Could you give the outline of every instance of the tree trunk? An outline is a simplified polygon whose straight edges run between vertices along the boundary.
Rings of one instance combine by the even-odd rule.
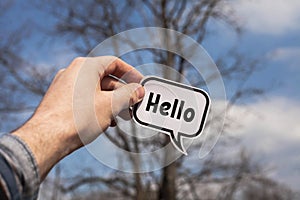
[[[169,165],[163,168],[162,174],[162,178],[160,187],[158,197],[159,200],[175,200],[176,198],[176,184],[177,166],[177,161],[173,162]],[[173,155],[170,155],[175,153],[171,150],[172,151],[165,151],[165,160],[168,160],[168,156],[169,157]],[[169,137],[166,136],[165,141],[165,145],[167,145],[170,141]]]
[[[176,162],[173,162],[173,163],[167,166],[163,169],[162,182],[159,193],[159,199],[162,200],[175,200],[176,198],[176,187],[175,183],[176,177]]]

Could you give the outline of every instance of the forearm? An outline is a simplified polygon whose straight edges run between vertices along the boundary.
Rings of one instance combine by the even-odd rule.
[[[116,57],[106,56],[108,57],[84,58],[79,58],[74,60],[68,68],[57,73],[42,101],[33,115],[24,125],[11,134],[7,135],[0,139],[0,155],[4,155],[4,162],[8,161],[9,174],[14,174],[17,183],[11,185],[7,180],[1,179],[7,173],[1,169],[0,186],[5,189],[0,191],[0,196],[4,191],[11,196],[15,194],[10,190],[18,185],[19,189],[19,193],[28,197],[22,199],[30,199],[36,197],[39,184],[46,176],[53,166],[66,156],[82,146],[91,142],[95,139],[112,124],[114,116],[118,115],[121,111],[128,108],[142,99],[144,95],[144,90],[142,86],[136,83],[142,79],[142,75],[131,66]],[[80,111],[79,115],[80,119],[75,124],[74,111],[74,98],[77,98],[76,111]],[[124,80],[129,84],[121,84],[116,80],[111,78],[109,74],[119,78],[125,77]],[[73,89],[76,82],[77,90]],[[91,121],[95,122],[92,127]],[[79,95],[80,91],[84,95]],[[93,107],[93,111],[89,110]]]
[[[57,124],[63,122],[55,122],[55,124],[50,124],[53,123],[42,117],[37,117],[40,121],[30,120],[23,126],[14,132],[12,134],[17,136],[23,140],[28,146],[32,152],[36,159],[37,165],[39,169],[41,180],[43,180],[48,173],[57,162],[78,148],[82,145],[80,140],[77,134],[71,134],[67,126],[60,126]],[[65,127],[65,130],[57,130],[57,127]]]

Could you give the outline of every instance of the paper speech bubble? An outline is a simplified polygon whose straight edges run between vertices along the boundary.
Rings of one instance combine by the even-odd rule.
[[[153,76],[149,76],[144,78],[141,82],[145,89],[145,95],[143,101],[133,107],[133,118],[135,122],[144,127],[153,129],[169,135],[174,146],[181,152],[187,155],[186,149],[183,147],[182,138],[194,138],[200,135],[204,127],[210,105],[210,99],[208,94],[204,91],[200,89],[179,83]]]

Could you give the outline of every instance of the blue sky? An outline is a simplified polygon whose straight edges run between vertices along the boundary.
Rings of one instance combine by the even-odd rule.
[[[217,38],[213,37],[205,41],[203,45],[208,52],[215,59],[218,48],[227,48],[236,47],[246,54],[253,57],[260,57],[264,60],[262,69],[255,73],[247,84],[270,89],[265,96],[247,104],[235,105],[232,111],[232,116],[237,116],[235,120],[242,126],[231,131],[242,138],[242,144],[259,160],[272,168],[268,174],[272,177],[297,189],[300,182],[300,127],[299,123],[300,105],[300,94],[299,90],[300,80],[300,0],[291,0],[287,1],[281,0],[274,1],[270,0],[254,0],[250,1],[240,0],[235,0],[228,3],[236,10],[235,14],[243,26],[243,35],[239,39],[233,31],[226,29],[221,24],[216,28],[223,34],[218,34]],[[33,24],[33,35],[24,40],[24,47],[26,51],[22,51],[23,56],[34,58],[36,63],[46,66],[54,65],[58,68],[65,67],[76,55],[71,48],[67,46],[63,38],[53,38],[46,35],[39,35],[34,33],[41,27],[46,27],[52,23],[44,12],[32,11],[35,7],[18,0],[17,6],[12,12],[8,13],[6,19],[1,22],[8,29],[14,29],[21,21]],[[76,159],[76,157],[80,152],[66,159]],[[225,85],[228,91],[230,94],[230,87]],[[31,48],[39,46],[40,43],[41,49]],[[241,114],[248,117],[240,118]],[[251,113],[246,115],[243,113]]]
[[[236,132],[241,136],[243,143],[252,153],[257,158],[267,165],[272,168],[270,175],[298,190],[300,175],[300,158],[299,154],[300,150],[299,146],[300,140],[300,127],[298,122],[300,111],[300,94],[299,90],[300,80],[300,15],[299,11],[300,7],[300,1],[295,0],[283,1],[262,0],[246,1],[233,1],[237,16],[244,22],[244,35],[238,45],[250,55],[264,56],[266,62],[264,62],[265,68],[255,73],[249,83],[258,86],[270,87],[270,90],[265,97],[255,102],[251,102],[246,105],[236,105],[233,112],[236,112],[237,116],[244,116],[246,117],[236,119],[243,127]],[[241,113],[248,113],[248,115],[243,114]]]

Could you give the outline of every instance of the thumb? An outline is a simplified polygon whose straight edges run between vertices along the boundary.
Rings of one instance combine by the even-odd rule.
[[[145,94],[145,92],[143,86],[139,84],[135,83],[129,83],[131,84],[127,84],[113,91],[112,100],[112,111],[114,116],[118,115],[120,111],[121,111],[141,101]]]

